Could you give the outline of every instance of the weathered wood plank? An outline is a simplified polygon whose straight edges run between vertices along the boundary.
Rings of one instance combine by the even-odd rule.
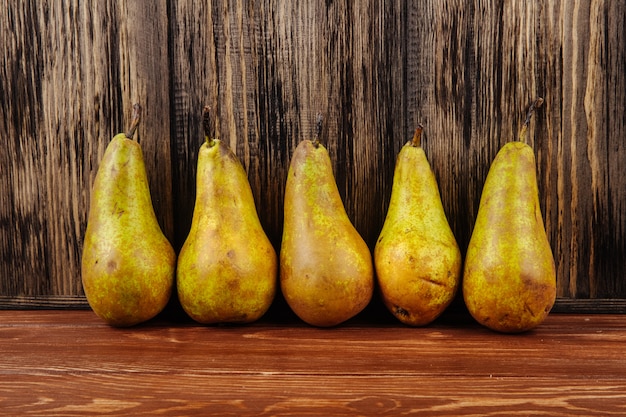
[[[625,38],[626,5],[622,2],[584,2],[570,4],[562,9],[563,34],[562,53],[562,96],[557,98],[561,101],[562,126],[555,157],[557,197],[552,204],[555,210],[551,217],[551,234],[558,263],[559,294],[575,298],[612,297],[625,292],[626,284],[616,275],[622,275],[623,262],[617,261],[626,255],[625,240],[626,220],[624,207],[613,203],[623,198],[626,187],[621,183],[625,173],[624,131],[626,91],[626,50],[615,46]],[[610,268],[615,278],[607,278],[605,274]]]
[[[291,154],[297,143],[312,134],[316,112],[325,115],[324,139],[329,149],[339,189],[351,219],[372,248],[380,230],[390,196],[395,156],[418,122],[425,124],[424,147],[438,179],[445,210],[463,251],[468,244],[489,164],[502,144],[516,137],[528,105],[539,94],[546,102],[532,121],[528,139],[536,151],[541,205],[558,268],[558,295],[574,299],[626,299],[625,263],[626,253],[625,179],[626,89],[626,4],[622,2],[464,2],[456,0],[417,2],[384,1],[278,2],[274,0],[211,2],[198,1],[158,2],[40,3],[12,0],[0,12],[2,39],[0,130],[6,149],[0,153],[0,295],[11,297],[83,297],[78,267],[92,180],[109,138],[127,124],[131,102],[143,101],[145,116],[138,136],[144,148],[157,217],[177,248],[188,233],[195,196],[195,169],[197,150],[202,140],[201,108],[209,103],[219,115],[218,135],[230,143],[247,170],[262,223],[277,249],[281,240],[284,184]]]
[[[402,79],[401,31],[391,30],[400,26],[400,5],[391,2],[378,6],[368,3],[336,2],[328,5],[321,2],[290,3],[233,1],[211,8],[193,2],[173,4],[174,65],[177,89],[175,94],[189,98],[174,109],[175,114],[196,113],[187,119],[195,124],[178,130],[176,148],[182,150],[177,170],[181,186],[178,196],[184,202],[176,217],[181,219],[179,246],[186,235],[193,204],[193,183],[189,179],[195,175],[196,148],[202,132],[198,117],[204,100],[219,111],[218,135],[229,142],[247,169],[262,222],[275,245],[279,246],[282,232],[282,208],[283,190],[291,153],[299,141],[312,136],[315,117],[318,111],[325,116],[324,140],[331,154],[339,188],[351,217],[370,243],[374,242],[382,222],[382,213],[386,199],[382,192],[389,187],[378,173],[385,168],[388,174],[395,158],[394,152],[385,152],[384,144],[388,137],[399,136],[395,122],[402,122]]]
[[[546,102],[531,124],[529,140],[536,153],[541,205],[558,269],[558,294],[566,298],[623,298],[625,282],[615,276],[623,274],[625,217],[623,207],[614,202],[623,200],[624,160],[624,104],[626,100],[625,49],[613,46],[624,37],[624,26],[618,23],[626,18],[626,4],[618,2],[535,3],[513,2],[479,4],[449,1],[438,7],[413,4],[408,14],[407,81],[409,97],[424,96],[423,104],[415,104],[416,98],[408,98],[410,124],[421,118],[426,127],[424,145],[440,185],[443,203],[460,246],[464,249],[470,237],[484,180],[490,163],[501,145],[516,138],[527,107],[535,96],[543,96]],[[420,54],[419,64],[414,56],[417,50]]]
[[[2,203],[0,207],[1,236],[0,295],[31,296],[81,295],[80,256],[89,203],[90,190],[101,156],[113,135],[124,130],[129,122],[132,103],[142,101],[144,116],[137,135],[143,149],[157,217],[168,236],[173,232],[172,210],[167,38],[167,16],[164,2],[142,3],[97,2],[93,4],[24,2],[12,1],[0,9],[0,20],[3,29],[2,58],[5,63],[0,70],[3,91],[0,103],[0,133],[5,149],[0,155]]]
[[[376,326],[355,319],[335,329],[319,329],[288,320],[278,323],[262,322],[247,326],[202,326],[185,321],[177,322],[156,320],[131,329],[112,329],[90,312],[5,312],[0,312],[0,374],[0,407],[9,415],[145,415],[166,414],[189,415],[401,415],[405,413],[428,416],[500,416],[520,414],[562,416],[623,415],[626,398],[626,364],[623,360],[623,344],[626,334],[622,315],[551,315],[537,330],[521,335],[503,335],[489,331],[471,322],[445,316],[426,328],[410,328],[393,321],[379,320]]]

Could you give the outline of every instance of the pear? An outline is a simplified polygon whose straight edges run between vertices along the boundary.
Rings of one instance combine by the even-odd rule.
[[[213,136],[214,126],[209,123],[210,110],[206,106],[204,110],[205,130],[205,142],[200,146],[197,163],[196,196],[190,231],[179,253],[177,271],[177,290],[180,303],[186,313],[195,321],[206,324],[227,323],[249,323],[257,320],[268,310],[274,298],[277,285],[277,255],[263,229],[258,216],[252,192],[245,170],[227,144]]]
[[[171,244],[162,232],[154,212],[141,147],[132,138],[140,119],[141,107],[135,103],[132,124],[129,132],[115,135],[107,147],[97,172],[93,186],[81,262],[82,283],[87,300],[94,312],[110,325],[120,327],[131,326],[145,321],[160,313],[169,301],[173,286],[176,256]]]
[[[554,304],[556,295],[556,272],[554,259],[544,226],[538,195],[534,150],[524,142],[527,127],[533,110],[541,105],[543,99],[539,99],[532,105],[517,141],[509,142],[501,148],[492,162],[483,187],[476,220],[467,251],[463,279],[463,296],[469,312],[481,324],[495,331],[514,333],[528,331],[543,322]]]
[[[384,304],[399,321],[412,326],[421,326],[429,324],[439,316],[453,300],[460,282],[461,268],[461,254],[454,235],[448,223],[441,200],[437,182],[420,142],[422,130],[422,125],[416,129],[413,139],[405,144],[398,155],[394,173],[391,197],[388,211],[374,251],[374,262],[380,291]]]
[[[319,141],[321,122],[320,116],[315,140],[302,140],[293,153],[287,177],[284,200],[284,223],[280,259],[280,279],[281,289],[287,303],[299,318],[313,326],[328,327],[337,325],[355,316],[369,304],[373,291],[373,266],[370,250],[349,219],[337,188],[328,152]]]

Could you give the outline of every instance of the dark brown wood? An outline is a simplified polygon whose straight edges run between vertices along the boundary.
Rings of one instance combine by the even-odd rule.
[[[425,125],[424,146],[438,178],[446,211],[461,248],[465,249],[472,230],[483,183],[490,163],[501,145],[516,138],[529,104],[539,95],[546,100],[531,125],[530,142],[536,149],[543,212],[558,267],[559,297],[623,299],[626,287],[619,278],[624,266],[615,261],[626,256],[626,221],[618,203],[626,197],[617,167],[626,157],[622,139],[626,117],[619,106],[626,98],[625,51],[616,44],[625,34],[618,17],[626,17],[624,5],[585,2],[561,7],[561,3],[506,2],[480,7],[471,2],[380,3],[311,2],[289,5],[269,1],[249,3],[234,1],[210,10],[197,2],[180,2],[173,8],[175,67],[184,81],[185,104],[177,114],[202,107],[202,95],[220,111],[221,134],[227,136],[248,170],[262,221],[276,247],[281,243],[283,187],[290,156],[298,141],[311,136],[316,112],[325,113],[325,138],[333,159],[338,185],[348,212],[360,232],[372,247],[381,228],[390,193],[395,156],[419,121]],[[193,205],[194,152],[201,133],[197,110],[190,137],[178,136],[176,145],[186,156],[178,160],[179,208],[174,215],[179,221],[178,245],[186,234]],[[591,42],[597,46],[587,53]]]
[[[492,332],[463,317],[444,316],[427,328],[410,328],[385,319],[363,324],[358,318],[334,329],[317,329],[288,318],[246,326],[206,327],[185,320],[157,319],[132,329],[111,329],[89,311],[44,312],[0,311],[0,406],[7,415],[91,416],[96,415],[329,415],[508,416],[512,415],[589,416],[623,415],[626,398],[626,363],[623,359],[626,328],[622,315],[551,315],[538,329],[522,335],[505,335]]]
[[[256,2],[232,1],[210,5],[202,1],[175,2],[172,7],[173,64],[175,83],[175,118],[184,122],[176,131],[175,146],[180,152],[175,164],[178,206],[174,216],[179,220],[177,246],[181,245],[187,233],[193,208],[195,163],[202,132],[200,112],[205,102],[215,109],[219,120],[217,134],[235,150],[248,172],[262,222],[271,240],[278,248],[282,232],[283,190],[292,151],[300,140],[313,137],[317,112],[325,117],[322,142],[329,148],[339,189],[353,221],[369,243],[373,244],[379,232],[391,185],[383,181],[392,171],[396,152],[404,141],[403,72],[402,6],[391,1],[380,5],[347,2]]]
[[[142,120],[135,137],[142,145],[155,211],[166,234],[172,236],[173,230],[170,140],[167,10],[164,2],[98,2],[93,4],[56,2],[50,5],[32,1],[11,1],[0,9],[0,23],[3,33],[1,44],[3,64],[0,68],[0,135],[3,149],[0,153],[0,290],[1,296],[52,298],[65,295],[84,299],[80,277],[80,259],[91,188],[101,156],[113,136],[126,130],[130,122],[133,103],[139,101],[143,108]]]
[[[274,0],[209,2],[194,0],[120,3],[108,0],[86,5],[11,0],[1,9],[0,134],[5,148],[0,154],[0,295],[0,308],[31,297],[37,306],[67,297],[71,304],[85,303],[80,282],[80,258],[91,187],[99,161],[110,138],[128,124],[132,102],[141,101],[145,115],[138,137],[144,149],[154,204],[160,223],[176,248],[180,248],[189,229],[194,202],[196,154],[202,139],[201,111],[207,103],[218,113],[217,134],[231,145],[246,167],[263,227],[278,250],[281,238],[284,184],[291,154],[299,140],[312,136],[316,113],[324,114],[323,140],[330,152],[338,186],[351,219],[372,248],[382,225],[389,199],[396,154],[419,122],[425,126],[423,145],[438,180],[446,213],[463,253],[469,241],[486,172],[500,145],[516,138],[529,103],[539,95],[546,101],[531,123],[528,138],[536,151],[541,205],[557,265],[559,298],[570,300],[626,300],[626,215],[626,146],[626,48],[626,3],[605,1],[549,2],[404,1],[326,1],[278,2]]]

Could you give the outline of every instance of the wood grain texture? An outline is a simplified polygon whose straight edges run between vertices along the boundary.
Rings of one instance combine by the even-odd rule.
[[[202,2],[180,2],[173,6],[174,71],[177,82],[174,93],[177,120],[191,113],[190,124],[177,131],[176,146],[180,150],[176,173],[181,186],[178,196],[181,202],[175,216],[181,222],[177,242],[180,247],[187,232],[193,207],[193,189],[197,148],[202,136],[199,111],[205,101],[215,109],[219,119],[217,134],[231,145],[248,171],[262,223],[274,245],[279,246],[282,233],[283,190],[292,151],[300,140],[312,137],[316,113],[322,113],[324,118],[323,140],[331,155],[339,189],[352,219],[370,244],[375,241],[381,225],[381,215],[388,197],[382,193],[390,186],[382,181],[389,174],[395,160],[395,152],[385,152],[384,143],[398,133],[392,129],[393,121],[402,121],[402,77],[401,32],[392,30],[401,26],[399,5],[391,2],[376,6],[372,3],[335,2],[328,4],[321,2],[256,2],[230,1],[210,7]],[[378,175],[384,168],[386,176]]]
[[[173,230],[171,181],[167,35],[167,13],[164,2],[98,2],[91,4],[57,2],[47,3],[12,1],[0,10],[0,20],[3,30],[2,54],[4,64],[0,70],[3,91],[0,103],[0,134],[6,149],[0,153],[1,178],[0,234],[0,294],[10,296],[52,296],[67,295],[82,296],[80,277],[80,257],[89,204],[90,191],[101,156],[113,135],[125,130],[130,122],[132,103],[140,101],[145,111],[136,138],[142,146],[157,216],[166,233],[171,237]]]
[[[355,319],[335,329],[317,329],[287,318],[246,326],[218,327],[197,325],[186,321],[164,321],[158,319],[131,329],[112,329],[90,312],[4,312],[0,312],[0,351],[0,408],[10,415],[84,416],[93,415],[190,415],[352,415],[485,416],[533,415],[570,416],[623,415],[626,402],[626,364],[623,360],[623,344],[626,332],[621,315],[551,315],[537,330],[521,335],[497,334],[468,321],[446,315],[427,328],[411,328],[379,318],[375,325]]]
[[[563,11],[563,52],[562,131],[558,141],[557,156],[554,161],[557,167],[556,183],[558,215],[551,218],[557,223],[552,228],[559,267],[559,291],[575,298],[601,297],[606,294],[624,293],[624,280],[608,280],[604,278],[610,264],[623,269],[625,248],[624,203],[614,204],[624,197],[626,188],[618,184],[626,172],[624,146],[626,63],[626,52],[623,47],[610,49],[618,39],[623,42],[625,36],[624,19],[626,15],[626,7],[623,3],[601,2],[581,2]]]
[[[537,95],[546,100],[533,119],[528,138],[536,153],[541,206],[557,265],[559,298],[578,300],[626,300],[626,263],[625,169],[626,101],[626,5],[623,1],[470,2],[455,0],[418,2],[384,1],[351,2],[346,0],[289,2],[265,0],[122,2],[103,1],[92,5],[11,0],[0,12],[2,39],[0,131],[7,150],[0,153],[0,255],[0,295],[7,297],[76,297],[76,305],[84,302],[78,269],[92,180],[109,138],[127,125],[132,102],[141,100],[146,113],[138,135],[144,149],[158,219],[177,249],[189,231],[195,195],[195,164],[202,137],[201,108],[211,104],[218,116],[218,135],[229,143],[246,167],[262,224],[278,250],[281,241],[284,186],[291,154],[299,141],[312,135],[316,113],[324,114],[323,140],[330,152],[337,183],[350,218],[372,248],[380,231],[390,196],[395,156],[419,122],[425,125],[423,145],[439,183],[444,207],[463,253],[470,238],[483,184],[492,159],[503,144],[516,138],[528,106]]]

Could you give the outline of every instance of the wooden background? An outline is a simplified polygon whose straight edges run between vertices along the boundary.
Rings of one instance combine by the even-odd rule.
[[[420,121],[426,127],[422,142],[436,175],[449,220],[463,253],[469,240],[485,175],[499,147],[516,137],[527,108],[537,95],[546,100],[531,122],[529,140],[536,151],[541,205],[558,269],[558,310],[626,311],[626,111],[626,5],[624,1],[400,1],[191,1],[9,1],[0,10],[0,139],[0,307],[86,307],[80,280],[80,259],[92,181],[109,139],[128,125],[133,102],[140,101],[145,111],[137,136],[145,153],[154,206],[163,229],[178,250],[189,229],[194,200],[196,152],[202,141],[201,112],[206,103],[219,110],[218,135],[235,149],[247,170],[263,226],[276,247],[280,246],[284,185],[291,154],[298,142],[312,135],[316,112],[325,114],[324,138],[334,165],[337,183],[349,215],[372,249],[382,225],[389,200],[396,154]]]

